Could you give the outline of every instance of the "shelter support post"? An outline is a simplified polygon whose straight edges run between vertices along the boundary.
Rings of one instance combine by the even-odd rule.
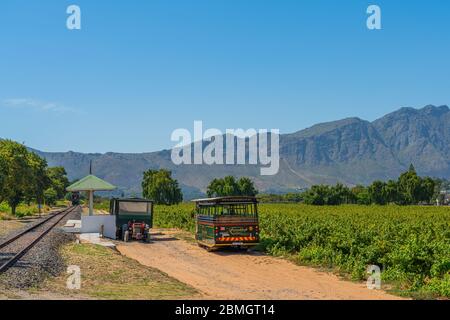
[[[93,195],[94,193],[91,189],[89,192],[89,216],[93,216]]]

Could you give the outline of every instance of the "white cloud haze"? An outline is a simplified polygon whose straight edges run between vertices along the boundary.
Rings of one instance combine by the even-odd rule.
[[[6,99],[2,101],[4,106],[12,108],[27,108],[36,110],[40,111],[51,112],[75,112],[76,110],[72,108],[67,107],[60,103],[43,101],[35,99],[25,98],[12,98],[10,99]]]

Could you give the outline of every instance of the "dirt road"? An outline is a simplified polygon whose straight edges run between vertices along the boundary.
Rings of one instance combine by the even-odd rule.
[[[380,291],[369,290],[363,283],[359,284],[341,280],[335,275],[319,271],[312,268],[298,266],[288,261],[256,253],[230,252],[231,251],[208,252],[191,242],[174,238],[175,231],[161,230],[158,234],[154,236],[155,241],[151,244],[135,243],[119,244],[118,249],[121,253],[138,261],[142,264],[156,268],[179,280],[192,286],[201,292],[204,299],[287,299],[291,300],[302,299],[400,299]]]

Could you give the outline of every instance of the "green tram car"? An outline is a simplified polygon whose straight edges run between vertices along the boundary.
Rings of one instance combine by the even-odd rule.
[[[196,239],[200,245],[210,249],[222,247],[231,247],[246,248],[256,246],[259,242],[258,200],[254,197],[241,197],[223,197],[194,200],[196,204]]]
[[[145,199],[133,198],[114,198],[110,200],[110,214],[115,216],[116,226],[116,239],[120,239],[125,241],[134,240],[150,241],[150,230],[153,226],[153,201]]]

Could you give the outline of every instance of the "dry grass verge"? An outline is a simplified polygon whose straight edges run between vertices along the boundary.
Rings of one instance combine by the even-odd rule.
[[[70,290],[66,288],[67,275],[63,274],[57,278],[49,279],[39,291],[50,291],[64,296],[70,299],[93,299],[148,300],[171,299],[180,299],[190,297],[197,293],[194,289],[172,278],[158,270],[141,265],[137,261],[123,256],[114,250],[91,244],[70,244],[63,247],[62,253],[67,265],[76,265],[81,267],[81,290]]]
[[[6,237],[7,236],[11,233],[26,226],[26,225],[29,221],[11,220],[1,220],[0,218],[0,238]]]

